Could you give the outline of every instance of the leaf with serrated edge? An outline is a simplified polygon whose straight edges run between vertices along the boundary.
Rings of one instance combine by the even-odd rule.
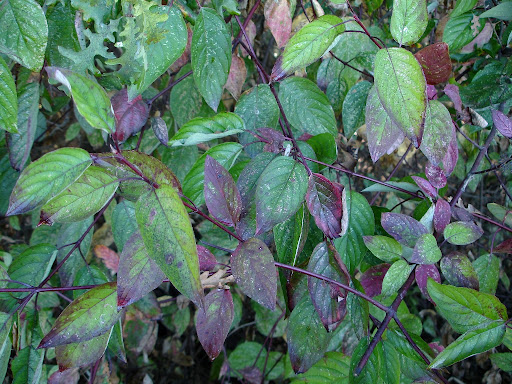
[[[205,298],[205,309],[198,308],[196,328],[199,340],[211,360],[215,359],[221,351],[234,318],[233,300],[230,290],[220,289],[213,289]]]
[[[447,320],[455,331],[459,333],[463,333],[490,321],[501,320],[508,320],[506,307],[493,295],[479,292],[472,289],[438,284],[433,279],[428,279],[427,288],[429,294],[436,305],[437,312]]]
[[[67,344],[86,341],[102,334],[112,327],[118,320],[121,314],[117,312],[116,293],[116,282],[110,282],[98,286],[86,292],[71,303],[60,315],[55,322],[51,330],[46,335],[40,343],[38,348],[49,348]]]
[[[117,274],[117,303],[118,307],[125,307],[140,299],[150,292],[157,288],[165,278],[165,276],[158,266],[149,256],[140,234],[137,230],[127,241],[120,256],[119,268]]]
[[[0,127],[10,133],[18,133],[17,124],[18,105],[17,100],[16,87],[11,73],[5,61],[0,56]]]
[[[391,20],[390,30],[393,37],[400,45],[411,45],[417,42],[424,32],[428,23],[427,7],[426,0],[395,0],[393,3],[393,10]]]
[[[255,192],[256,208],[257,233],[262,233],[272,229],[275,225],[284,221],[293,215],[299,208],[305,198],[308,186],[308,175],[303,165],[292,158],[281,156],[274,159],[265,169],[262,173],[257,183]]]
[[[73,183],[62,192],[43,206],[41,213],[41,219],[46,223],[61,222],[65,223],[81,221],[98,212],[108,201],[115,193],[119,185],[119,181],[105,170],[99,167],[91,166]]]
[[[228,77],[231,60],[231,40],[224,21],[214,10],[204,7],[202,7],[196,20],[194,30],[191,47],[191,60],[193,71],[193,77],[198,88],[208,105],[216,111],[220,101],[223,89]]]
[[[172,187],[164,184],[157,189],[142,195],[136,203],[136,217],[140,232],[149,255],[153,259],[177,290],[186,296],[199,306],[204,295],[199,277],[199,265],[194,234],[186,209],[178,195]]]
[[[12,192],[9,202],[9,208],[6,214],[7,216],[20,214],[28,212],[43,204],[60,193],[77,179],[92,163],[91,157],[85,150],[78,148],[62,148],[44,155],[40,158],[32,163],[23,170]]]
[[[375,82],[380,101],[394,123],[398,125],[405,134],[413,143],[415,147],[419,147],[422,140],[426,105],[427,101],[426,94],[426,83],[424,75],[418,62],[412,54],[404,49],[400,48],[390,48],[378,50],[375,60]]]
[[[274,310],[276,304],[277,292],[277,276],[274,261],[272,254],[266,245],[260,240],[256,238],[251,238],[239,245],[231,256],[231,268],[236,282],[245,294],[257,302],[270,310]]]

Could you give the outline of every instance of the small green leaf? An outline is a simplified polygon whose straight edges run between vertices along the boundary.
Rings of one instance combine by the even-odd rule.
[[[489,294],[479,292],[472,289],[438,284],[433,279],[428,279],[427,287],[429,294],[436,305],[436,309],[450,324],[455,331],[459,333],[463,333],[490,321],[504,321],[508,319],[506,307],[494,296]]]
[[[110,101],[104,89],[97,83],[85,76],[73,72],[69,70],[55,67],[45,67],[50,78],[63,84],[72,96],[78,111],[92,127],[100,129],[109,134],[114,132],[115,128],[115,121]]]
[[[384,342],[382,346],[383,348],[382,360],[384,360],[380,363],[384,366],[384,382],[387,384],[399,384],[400,382],[401,371],[400,362],[400,355],[396,349],[389,343]]]
[[[26,167],[21,174],[14,188],[9,201],[9,208],[6,215],[16,215],[28,212],[45,203],[57,195],[79,178],[82,173],[91,165],[92,161],[88,152],[79,148],[62,148],[46,154]]]
[[[121,253],[124,247],[124,246],[128,240],[138,229],[135,216],[135,205],[131,201],[123,200],[122,202],[116,205],[112,214],[111,225],[114,239],[116,246]]]
[[[375,82],[380,101],[394,123],[398,125],[405,134],[413,143],[415,147],[419,147],[422,139],[426,105],[427,101],[426,94],[426,84],[424,75],[418,62],[412,53],[402,48],[390,48],[378,50],[375,60]]]
[[[199,115],[203,101],[201,94],[195,84],[193,76],[188,76],[181,81],[172,88],[169,99],[169,104],[172,115],[178,128],[182,126],[190,120]],[[187,64],[176,74],[176,78],[180,78],[189,72],[192,68],[191,64]]]
[[[304,201],[308,185],[308,175],[303,165],[292,158],[283,156],[279,156],[273,160],[265,169],[258,180],[255,193],[256,209],[257,233],[262,233],[271,230],[275,225],[284,221],[292,216],[300,207]]]
[[[473,9],[477,3],[479,1],[477,0],[458,0],[454,8],[450,15],[450,17],[455,17],[465,13]]]
[[[494,321],[485,324],[476,329],[470,330],[462,335],[447,347],[433,360],[429,366],[430,369],[436,369],[448,366],[472,356],[489,350],[498,346],[502,343],[505,333],[506,327],[504,321]]]
[[[365,123],[365,117],[366,103],[371,86],[373,84],[367,81],[362,81],[355,84],[348,92],[343,102],[343,109],[342,113],[343,125],[343,131],[346,138],[350,139],[357,129]]]
[[[321,359],[316,363],[306,372],[295,376],[291,378],[291,383],[294,384],[300,383],[319,384],[323,384],[331,382],[342,383],[348,382],[349,376],[350,357],[346,356],[340,352],[327,352],[322,359]]]
[[[237,345],[237,347],[233,350],[229,356],[229,365],[233,371],[231,374],[239,378],[243,378],[239,372],[245,368],[249,370],[249,368],[257,370],[258,373],[263,372],[264,375],[269,381],[274,381],[283,375],[283,353],[273,351],[266,354],[261,353],[263,346],[256,342],[247,341]],[[263,371],[265,366],[267,371]],[[268,364],[264,364],[266,360]]]
[[[335,39],[345,30],[345,26],[340,18],[333,15],[325,15],[307,24],[296,33],[288,42],[283,53],[281,65],[276,65],[271,76],[275,77],[283,72],[287,74],[310,65],[324,55],[331,47],[335,43]]]
[[[97,213],[108,201],[115,193],[119,185],[119,181],[104,169],[96,166],[91,166],[73,183],[62,192],[43,206],[41,213],[41,218],[45,223],[61,222],[65,223],[81,221]]]
[[[287,220],[274,226],[273,230],[274,238],[277,254],[277,260],[283,263],[295,266],[300,263],[299,256],[305,244],[309,230],[310,216],[304,205],[299,208],[296,214],[291,217]]]
[[[224,20],[212,9],[203,7],[200,11],[195,24],[191,47],[191,59],[194,79],[197,86],[202,95],[209,106],[216,111],[220,101],[223,89],[228,77],[231,61],[231,39],[226,27]]]
[[[196,305],[200,305],[203,292],[199,276],[199,264],[194,234],[187,212],[180,198],[173,188],[164,184],[154,191],[150,191],[140,197],[136,204],[136,217],[140,232],[149,255],[180,292],[191,299]]]
[[[460,221],[448,224],[445,228],[443,233],[444,237],[450,244],[459,245],[465,245],[470,244],[474,242],[480,238],[483,234],[483,230],[475,224],[471,222],[466,222]]]
[[[14,379],[12,383],[15,384],[36,384],[40,383],[43,367],[44,351],[36,349],[32,346],[27,346],[19,351],[16,357],[12,361],[11,368]]]
[[[508,352],[506,353],[494,353],[489,356],[493,364],[496,364],[500,369],[505,371],[508,372],[512,372],[512,353]]]
[[[325,133],[314,136],[307,140],[307,143],[311,146],[315,153],[318,161],[328,164],[332,164],[337,158],[337,148],[335,140],[333,136],[327,133]]]
[[[490,203],[486,205],[488,206],[487,207],[492,214],[501,222],[503,221],[505,225],[512,226],[512,210],[495,203]]]
[[[443,42],[448,44],[450,53],[455,53],[472,41],[483,28],[485,24],[485,20],[480,18],[473,13],[469,12],[454,17],[450,17],[444,28],[443,37]],[[474,31],[475,27],[477,31]]]
[[[55,351],[57,362],[61,371],[71,368],[76,368],[88,366],[94,363],[103,356],[112,332],[112,328],[110,330],[103,334],[86,341],[57,346]]]
[[[395,0],[393,3],[393,9],[390,29],[393,37],[400,45],[411,45],[417,42],[423,34],[428,24],[428,17],[426,0]]]
[[[40,5],[34,0],[5,0],[0,8],[0,52],[4,53],[17,62],[35,72],[39,72],[43,65],[44,58],[48,37],[48,28],[44,12]]]
[[[378,236],[363,236],[363,239],[366,246],[376,257],[383,261],[387,263],[393,263],[401,258],[402,252],[402,245],[394,239],[386,236],[376,235]]]
[[[299,130],[300,134],[307,133],[314,136],[323,133],[329,133],[336,139],[338,132],[333,110],[325,94],[314,83],[307,79],[296,77],[292,77],[284,80],[280,83],[279,96],[284,111],[290,123],[295,129]],[[305,104],[304,100],[309,100]]]
[[[51,330],[46,335],[40,343],[38,348],[49,348],[72,343],[87,341],[108,331],[118,320],[121,314],[117,312],[117,299],[116,282],[111,282],[100,285],[86,292],[71,303],[60,315],[55,322]]]
[[[242,119],[237,115],[233,113],[220,113],[211,118],[196,118],[183,125],[174,137],[169,140],[169,146],[190,146],[236,134],[245,130],[244,123]]]
[[[440,102],[436,100],[430,100],[427,104],[425,120],[425,124],[423,138],[420,148],[432,165],[437,165],[443,161],[452,139],[454,130],[451,116],[447,108]]]
[[[18,104],[17,100],[16,87],[10,70],[5,61],[0,56],[0,128],[12,133],[18,133],[17,122]]]
[[[492,294],[496,293],[500,272],[500,259],[494,255],[487,254],[479,257],[472,263],[478,277],[479,284],[480,288],[480,292]]]
[[[399,260],[394,262],[388,270],[385,275],[382,283],[382,295],[388,297],[397,292],[404,284],[411,273],[414,267],[413,265],[409,265],[405,260]]]
[[[430,234],[423,234],[418,238],[412,254],[408,260],[410,263],[421,264],[433,264],[438,262],[442,258],[442,253],[437,244],[437,242],[434,236]]]
[[[490,17],[498,19],[503,20],[509,21],[512,20],[512,4],[509,2],[505,1],[488,10],[484,12],[480,15],[480,18],[488,18]]]

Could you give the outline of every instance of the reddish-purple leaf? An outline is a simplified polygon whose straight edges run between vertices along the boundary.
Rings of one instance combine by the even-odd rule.
[[[463,112],[462,111],[462,103],[461,98],[459,92],[459,88],[457,85],[451,84],[447,84],[444,89],[444,93],[451,99],[454,105],[455,110],[459,113]]]
[[[277,276],[274,261],[272,254],[266,245],[260,240],[256,238],[250,238],[238,246],[231,257],[231,264],[232,272],[236,282],[245,294],[263,306],[271,310],[275,309],[277,294]]]
[[[507,239],[494,248],[494,252],[499,253],[505,253],[512,254],[512,238],[508,239]]]
[[[428,180],[432,186],[439,189],[444,187],[446,184],[447,180],[445,175],[443,169],[437,166],[433,165],[429,162],[427,162],[427,164],[425,168],[425,173]]]
[[[435,264],[425,264],[416,266],[415,274],[415,278],[419,288],[423,295],[430,301],[435,304],[430,297],[428,293],[427,286],[427,282],[429,277],[433,279],[438,283],[441,283],[441,280],[439,272]]]
[[[149,115],[148,105],[143,101],[140,95],[131,100],[128,99],[127,89],[124,88],[112,97],[111,102],[112,108],[114,112],[116,123],[116,129],[112,137],[117,141],[122,142],[132,135],[137,133],[145,124]]]
[[[164,274],[153,260],[149,256],[141,236],[137,230],[128,240],[124,246],[120,257],[119,268],[117,276],[117,302],[118,308],[122,308],[140,299],[150,292],[157,288],[165,278]]]
[[[80,374],[78,368],[72,368],[61,371],[57,371],[52,374],[48,379],[48,384],[77,384],[80,378]]]
[[[283,149],[283,144],[286,138],[282,133],[276,130],[271,128],[264,127],[257,130],[258,134],[261,138],[265,139],[264,151],[274,153],[281,153]]]
[[[494,30],[493,23],[492,25],[488,20],[484,27],[478,35],[468,44],[461,49],[459,53],[470,53],[474,51],[475,47],[482,47],[487,43],[488,43],[491,38],[493,34]]]
[[[428,233],[428,231],[426,227],[418,221],[411,217],[403,214],[399,214],[388,212],[384,212],[381,217],[381,223],[385,231],[402,244],[412,248],[414,248],[417,239],[422,235]]]
[[[512,138],[512,120],[500,111],[492,109],[492,117],[494,124],[500,133],[504,136],[508,138]]]
[[[473,215],[466,209],[458,207],[453,207],[452,210],[452,215],[455,220],[459,221],[468,222],[472,222],[474,219]]]
[[[447,43],[442,42],[429,45],[417,52],[415,55],[423,70],[427,83],[434,85],[445,82],[451,77],[452,69],[451,59],[449,55],[449,49]]]
[[[292,21],[290,12],[290,8],[288,0],[277,0],[265,1],[264,9],[265,21],[275,39],[278,48],[284,47],[290,38],[292,27]]]
[[[428,100],[435,100],[438,98],[437,91],[434,85],[427,84],[427,96]]]
[[[453,252],[441,259],[440,266],[443,275],[450,284],[459,287],[464,287],[479,290],[479,283],[478,276],[471,262],[467,256],[459,252]]]
[[[346,315],[346,291],[338,286],[330,284],[322,280],[308,276],[308,288],[314,306],[326,330],[331,331],[335,330]],[[308,271],[325,276],[342,283],[348,285],[350,281],[350,277],[340,258],[336,249],[330,244],[323,242],[316,246],[311,255],[308,266]]]
[[[449,145],[445,156],[443,160],[444,171],[446,176],[449,176],[453,171],[457,162],[458,158],[458,148],[457,137],[454,129],[452,133],[452,138]]]
[[[214,255],[206,248],[200,245],[197,245],[197,249],[199,261],[199,265],[200,271],[210,271],[214,269],[217,264],[217,261]]]
[[[386,263],[374,266],[370,268],[363,273],[361,277],[360,282],[363,287],[365,292],[368,296],[372,297],[376,296],[380,294],[382,290],[382,283],[385,276],[387,272],[391,265]]]
[[[163,146],[168,146],[169,137],[168,134],[168,130],[167,126],[165,122],[162,118],[157,116],[151,119],[151,127],[155,135]]]
[[[426,195],[434,199],[437,195],[437,191],[436,189],[429,181],[417,176],[412,176],[413,179],[416,183]]]
[[[215,359],[221,351],[234,317],[234,310],[232,296],[230,290],[220,289],[215,289],[205,296],[205,309],[199,308],[197,312],[197,317],[196,330],[201,344],[211,360]]]
[[[244,60],[235,53],[232,53],[232,59],[230,69],[227,81],[225,87],[237,101],[240,96],[241,92],[246,79],[247,73],[246,65]]]
[[[239,371],[239,372],[242,376],[244,380],[250,384],[258,384],[262,383],[263,375],[260,369],[255,366],[247,366]]]
[[[450,223],[451,213],[451,207],[449,203],[443,199],[439,198],[436,203],[434,211],[434,215],[433,220],[434,228],[437,232],[442,233],[447,225]]]
[[[233,227],[239,220],[242,207],[241,196],[232,177],[226,169],[217,161],[208,155],[205,160],[204,175],[204,189],[205,201],[209,211],[212,216],[222,223]]]
[[[342,207],[341,194],[338,188],[323,175],[314,173],[309,176],[308,189],[306,196],[306,201],[308,208],[318,227],[327,237],[332,238],[340,237],[341,227]]]

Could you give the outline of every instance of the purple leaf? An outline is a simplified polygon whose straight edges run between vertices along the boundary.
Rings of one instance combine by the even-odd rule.
[[[494,124],[500,133],[504,136],[508,138],[512,138],[512,120],[500,111],[496,110],[492,110],[492,117]]]
[[[462,111],[462,103],[459,92],[459,87],[456,85],[451,84],[447,84],[444,89],[444,93],[451,99],[454,105],[455,110],[459,113],[463,112]]]
[[[274,153],[278,153],[282,152],[283,148],[283,144],[285,140],[285,136],[280,132],[276,130],[271,128],[264,127],[257,130],[259,136],[266,140],[264,147],[264,151]]]
[[[437,165],[442,162],[442,161],[445,156],[454,132],[454,128],[451,116],[445,105],[436,100],[430,100],[427,104],[423,137],[421,146],[421,150],[432,164]]]
[[[472,222],[474,219],[473,215],[466,209],[464,208],[457,207],[453,207],[452,210],[452,215],[455,220],[459,221],[468,222]]]
[[[403,214],[399,214],[386,212],[381,215],[381,223],[385,231],[402,244],[412,248],[414,247],[418,238],[422,235],[428,233],[428,231],[426,227],[418,221],[413,218]]]
[[[434,199],[437,195],[437,191],[436,189],[429,181],[417,176],[412,176],[413,179],[416,183],[426,195]]]
[[[149,110],[147,104],[142,99],[140,95],[131,100],[128,99],[127,89],[124,88],[112,97],[111,102],[112,108],[114,112],[116,123],[116,129],[113,135],[113,139],[122,142],[132,135],[137,133],[145,124],[149,115]]]
[[[319,229],[321,229],[327,237],[332,238],[340,237],[341,228],[342,206],[341,195],[340,190],[323,175],[314,173],[309,176],[308,189],[306,196],[306,203],[310,212],[314,219]]]
[[[427,46],[418,51],[415,55],[416,58],[420,64],[425,75],[426,80],[428,84],[432,84],[434,85],[448,81],[452,72],[452,68],[451,59],[449,55],[449,48],[447,44],[443,42],[439,42]]]
[[[215,289],[206,295],[204,309],[199,308],[197,312],[197,317],[196,330],[201,344],[211,360],[215,359],[221,351],[234,317],[234,309],[231,291],[223,289]]]
[[[379,264],[368,269],[363,273],[361,277],[360,282],[363,287],[365,292],[368,296],[372,297],[376,296],[380,294],[382,290],[382,283],[385,276],[387,272],[390,267],[390,264]]]
[[[210,271],[214,269],[217,264],[217,261],[214,255],[206,248],[200,245],[197,245],[197,250],[198,254],[200,271]]]
[[[452,138],[449,145],[445,156],[443,160],[444,171],[446,176],[449,176],[453,171],[456,165],[458,158],[458,144],[455,129],[453,129]]]
[[[166,124],[164,120],[160,117],[159,118],[158,116],[151,119],[151,128],[152,128],[155,135],[163,146],[168,146],[169,137],[168,133],[168,129]]]
[[[131,304],[140,299],[150,292],[157,288],[165,278],[164,274],[153,260],[149,256],[140,234],[137,230],[129,239],[124,246],[120,257],[119,268],[117,276],[117,302],[118,308],[122,308]]]
[[[212,216],[222,223],[233,227],[239,220],[242,207],[241,196],[232,177],[226,169],[218,162],[207,154],[205,162],[204,175],[204,189],[205,201],[209,211]]]
[[[447,180],[445,175],[443,169],[437,166],[433,165],[429,162],[427,162],[427,164],[425,168],[425,173],[428,180],[432,186],[439,189],[444,187],[446,184]]]
[[[440,266],[443,275],[450,284],[459,287],[464,287],[479,290],[479,283],[478,276],[471,262],[468,257],[459,252],[453,252],[441,259]]]
[[[433,220],[434,228],[437,232],[443,232],[446,226],[450,223],[451,213],[451,207],[449,203],[441,198],[436,201]]]
[[[308,277],[308,288],[314,306],[326,330],[331,331],[335,330],[340,324],[346,314],[346,291],[339,287],[313,277]],[[330,243],[322,242],[315,247],[309,261],[308,267],[308,271],[319,274],[348,285],[350,281],[350,277],[345,267],[341,261],[340,257],[337,251]]]
[[[57,371],[52,374],[48,379],[48,384],[74,384],[78,383],[80,378],[80,374],[78,368],[72,368],[61,371]]]
[[[441,280],[439,272],[435,264],[425,264],[423,265],[417,265],[415,272],[415,278],[419,288],[423,295],[430,301],[435,304],[430,297],[428,293],[427,286],[427,282],[429,277],[433,279],[438,283],[441,283]]]
[[[505,253],[512,254],[512,238],[508,239],[507,239],[494,248],[494,252],[499,253]]]
[[[277,294],[277,276],[273,257],[267,246],[260,240],[256,238],[250,238],[238,246],[231,257],[231,264],[232,272],[236,282],[245,294],[250,297],[263,306],[271,310],[275,309]]]
[[[427,96],[428,100],[435,100],[438,98],[437,91],[434,85],[427,84]]]

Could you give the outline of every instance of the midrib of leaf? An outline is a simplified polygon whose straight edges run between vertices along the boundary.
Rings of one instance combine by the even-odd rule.
[[[401,84],[398,77],[397,72],[394,66],[393,60],[391,58],[391,54],[390,56],[389,51],[386,50],[386,54],[387,53],[390,60],[390,63],[392,67],[393,73],[394,76],[397,83],[399,92],[400,92],[400,96],[404,105],[406,104],[405,98],[402,92],[401,85]],[[408,125],[410,125],[410,117],[406,107],[407,119],[409,123]],[[399,126],[401,125],[399,124],[398,124]]]

